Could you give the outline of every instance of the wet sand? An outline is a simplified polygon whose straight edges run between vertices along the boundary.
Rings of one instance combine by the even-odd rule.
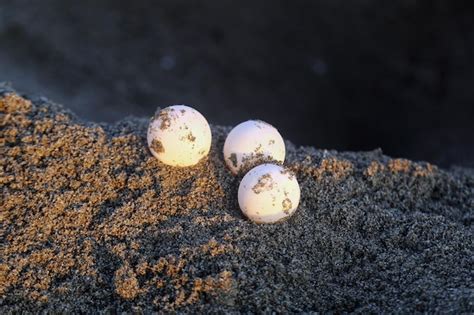
[[[133,312],[170,311],[189,312],[300,312],[304,311],[363,312],[474,312],[474,171],[455,167],[446,171],[434,165],[387,157],[379,150],[368,152],[335,152],[306,147],[297,148],[288,141],[286,165],[295,172],[302,188],[302,201],[294,216],[281,224],[263,225],[250,222],[240,212],[236,199],[239,180],[226,169],[221,152],[229,127],[212,126],[213,142],[210,156],[195,167],[181,169],[165,166],[152,157],[146,145],[147,119],[129,118],[113,124],[98,124],[81,121],[72,113],[44,98],[27,99],[16,94],[8,87],[0,84],[0,180],[2,192],[0,212],[0,312]]]

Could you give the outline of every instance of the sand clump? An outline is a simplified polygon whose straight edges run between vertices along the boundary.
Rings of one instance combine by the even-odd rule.
[[[239,179],[232,176],[225,166],[221,153],[225,137],[230,128],[213,126],[214,139],[209,157],[193,167],[183,169],[168,167],[151,156],[146,143],[147,120],[131,118],[112,124],[98,124],[83,122],[61,107],[43,98],[28,100],[5,86],[0,86],[0,181],[2,192],[0,208],[0,312],[5,313],[22,311],[111,312],[178,311],[182,312],[257,311],[296,312],[309,311],[361,312],[474,312],[474,232],[474,176],[472,170],[458,168],[446,171],[429,164],[387,157],[378,150],[360,153],[342,153],[295,147],[288,142],[287,166],[297,175],[302,191],[300,207],[292,218],[280,224],[260,225],[248,221],[239,210],[236,198]]]

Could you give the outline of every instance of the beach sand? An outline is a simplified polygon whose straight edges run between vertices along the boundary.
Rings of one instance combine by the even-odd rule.
[[[474,172],[470,169],[455,168],[444,170],[430,164],[388,157],[379,150],[368,152],[335,152],[306,147],[297,148],[288,141],[286,165],[296,173],[302,190],[301,203],[294,216],[281,224],[259,225],[247,220],[240,211],[236,199],[239,180],[226,169],[221,152],[229,127],[212,126],[213,143],[210,155],[195,167],[174,168],[164,165],[151,156],[146,144],[147,119],[128,118],[113,124],[99,124],[82,121],[72,113],[44,98],[28,99],[17,94],[8,86],[0,85],[0,179],[2,194],[0,211],[0,310],[2,314],[22,311],[39,312],[181,312],[301,312],[306,311],[410,313],[415,312],[474,312]]]

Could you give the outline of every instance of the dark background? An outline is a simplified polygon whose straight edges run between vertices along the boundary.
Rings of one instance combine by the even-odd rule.
[[[370,0],[258,1],[191,1],[187,0],[151,1],[70,1],[60,0],[38,1],[2,1],[0,5],[0,81],[10,81],[17,90],[46,96],[71,108],[81,117],[96,121],[114,121],[129,115],[150,116],[156,107],[184,103],[195,107],[205,115],[211,123],[233,125],[250,118],[259,118],[275,125],[286,138],[297,144],[340,150],[368,150],[380,147],[389,155],[433,162],[444,166],[457,165],[474,166],[474,1],[401,0],[391,1]]]

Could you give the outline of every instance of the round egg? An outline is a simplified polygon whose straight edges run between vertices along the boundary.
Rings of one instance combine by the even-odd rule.
[[[251,220],[258,223],[274,223],[290,217],[298,207],[300,198],[300,188],[295,175],[289,170],[281,166],[274,164],[262,164],[250,170],[243,178],[239,186],[238,193],[238,203],[243,213]]]
[[[243,172],[256,165],[266,162],[278,162],[283,163],[285,158],[285,144],[283,138],[275,127],[265,122],[258,120],[250,120],[241,123],[231,130],[226,139],[223,150],[224,158],[227,165],[233,174],[237,174]]]
[[[159,110],[152,119],[148,128],[147,139],[148,145],[152,154],[159,160],[165,164],[173,166],[183,167],[190,166],[197,164],[203,157],[207,156],[211,146],[211,142],[212,138],[210,126],[204,116],[194,109],[184,105],[175,105]]]

